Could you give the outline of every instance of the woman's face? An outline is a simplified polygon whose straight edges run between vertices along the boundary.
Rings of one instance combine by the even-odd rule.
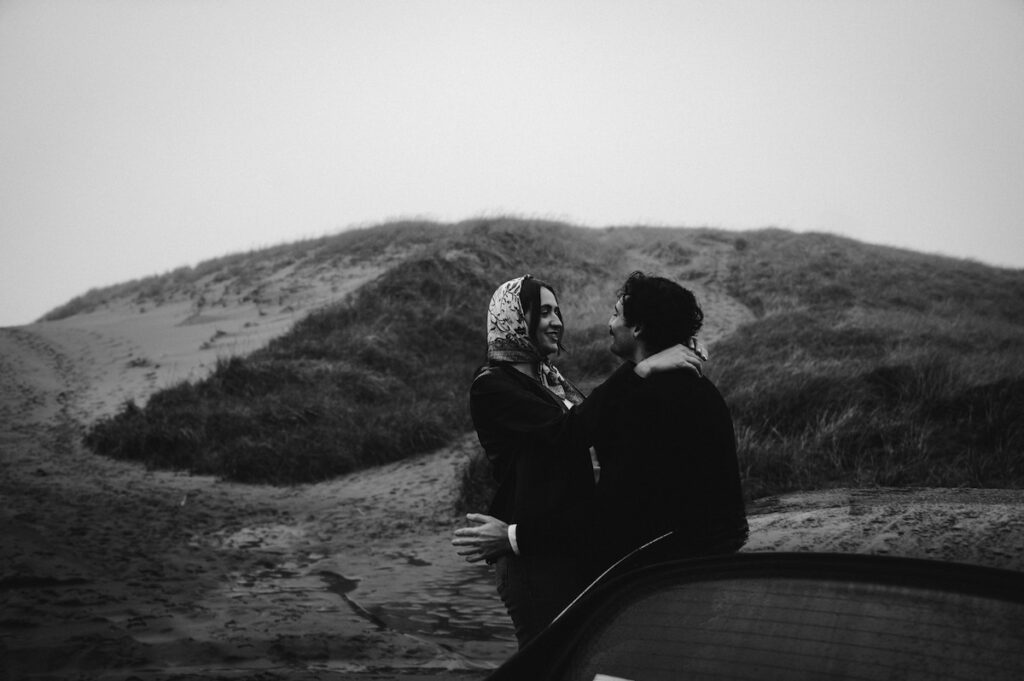
[[[545,357],[557,353],[563,330],[557,300],[553,292],[547,288],[541,287],[540,292],[540,303],[538,323],[533,339],[541,354]]]

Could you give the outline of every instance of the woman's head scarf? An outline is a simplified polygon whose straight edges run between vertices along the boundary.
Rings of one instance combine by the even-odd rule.
[[[582,401],[582,394],[558,372],[556,368],[541,354],[532,338],[530,321],[523,307],[524,283],[527,289],[532,289],[537,283],[529,274],[506,282],[497,288],[490,301],[487,320],[487,357],[490,362],[503,363],[528,363],[538,366],[542,384],[557,396],[576,404]],[[537,310],[531,310],[535,315]]]

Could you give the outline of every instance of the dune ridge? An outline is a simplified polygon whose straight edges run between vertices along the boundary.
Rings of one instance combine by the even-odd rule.
[[[448,544],[462,467],[479,449],[468,432],[435,451],[315,484],[275,487],[240,484],[96,456],[80,444],[87,425],[181,380],[200,381],[224,358],[245,355],[282,336],[308,313],[338,302],[448,234],[480,230],[493,239],[482,254],[447,251],[442,257],[488,257],[511,268],[548,225],[529,225],[524,239],[515,239],[519,225],[398,226],[346,237],[343,249],[329,239],[229,258],[183,272],[89,294],[37,324],[0,329],[0,598],[0,678],[205,679],[407,679],[480,678],[514,651],[514,637],[485,570],[459,562]],[[794,370],[874,362],[855,353],[898,341],[896,351],[909,356],[941,327],[971,370],[967,377],[984,391],[1004,377],[1019,381],[1017,290],[1022,276],[959,263],[947,271],[929,257],[900,253],[888,263],[904,263],[929,280],[914,289],[907,278],[871,266],[882,250],[826,236],[797,236],[775,231],[739,236],[710,231],[592,230],[578,248],[596,253],[588,271],[565,272],[564,295],[580,328],[600,328],[619,277],[633,268],[660,272],[687,282],[706,304],[712,356],[753,354],[752,367],[769,377],[754,387],[761,390]],[[1024,523],[1018,522],[1021,491],[905,490],[899,495],[838,489],[759,500],[755,506],[749,550],[856,550],[885,553],[908,547],[899,523],[932,519],[932,531],[911,547],[921,557],[947,557],[1019,569]],[[781,343],[810,330],[849,355],[814,357],[811,346]],[[885,304],[869,309],[856,288],[864,271],[883,277],[869,292]],[[886,374],[865,374],[885,390],[902,390],[898,364]],[[602,338],[574,353],[584,359],[606,352]],[[583,232],[557,225],[565,245]],[[876,325],[877,339],[859,329],[864,320]],[[810,452],[814,440],[797,438],[793,443]],[[390,243],[397,233],[408,238],[401,248]],[[775,440],[763,449],[775,456]]]

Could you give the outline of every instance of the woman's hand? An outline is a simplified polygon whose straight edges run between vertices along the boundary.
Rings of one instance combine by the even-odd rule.
[[[457,548],[458,555],[464,556],[468,562],[474,563],[486,560],[490,562],[505,554],[513,552],[508,535],[508,524],[496,518],[482,514],[469,513],[466,518],[471,522],[478,524],[476,526],[457,529],[451,544]]]
[[[653,373],[670,370],[681,369],[693,371],[698,375],[702,375],[703,362],[707,361],[708,356],[705,348],[694,338],[690,342],[690,347],[678,344],[654,354],[640,362],[636,366],[635,371],[640,377],[644,378]]]

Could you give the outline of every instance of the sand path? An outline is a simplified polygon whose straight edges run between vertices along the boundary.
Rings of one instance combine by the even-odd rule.
[[[4,541],[0,560],[0,677],[49,679],[80,678],[124,679],[207,678],[325,679],[479,678],[513,651],[513,638],[484,570],[458,561],[447,542],[458,519],[451,510],[457,468],[474,442],[470,436],[444,451],[317,485],[272,488],[226,483],[207,477],[157,471],[92,455],[79,444],[83,415],[109,409],[112,401],[96,394],[103,369],[142,370],[123,361],[126,347],[97,330],[48,324],[0,330],[0,520]]]
[[[207,477],[157,471],[92,455],[80,445],[83,424],[181,379],[203,376],[221,357],[253,350],[287,329],[305,311],[343,295],[380,272],[379,267],[331,275],[297,292],[275,295],[276,306],[238,301],[200,308],[184,298],[153,306],[117,304],[60,322],[0,329],[0,679],[289,679],[480,679],[515,650],[513,635],[485,570],[459,561],[449,544],[452,529],[462,523],[451,508],[458,469],[476,443],[472,434],[439,452],[321,484],[281,488],[229,484]],[[1024,569],[1024,492],[1017,490],[834,490],[765,500],[752,508],[750,550],[819,550],[901,554]],[[694,284],[712,301],[717,320],[705,336],[710,343],[751,318],[751,312],[717,290],[717,263],[698,263]]]

